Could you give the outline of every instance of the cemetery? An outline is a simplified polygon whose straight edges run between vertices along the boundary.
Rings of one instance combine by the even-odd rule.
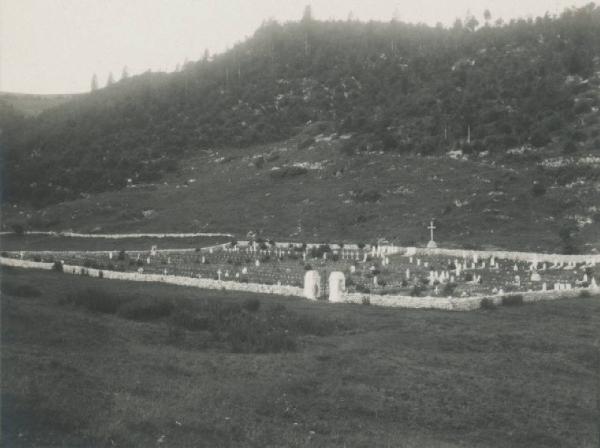
[[[536,301],[545,294],[549,297],[584,291],[597,292],[600,272],[598,255],[578,256],[507,252],[465,251],[438,248],[433,239],[434,222],[430,224],[431,239],[425,248],[401,247],[386,244],[314,244],[284,243],[252,238],[248,241],[233,241],[204,248],[164,249],[154,245],[146,250],[74,251],[15,251],[2,253],[3,264],[8,264],[7,260],[69,266],[69,273],[100,276],[106,278],[129,278],[181,283],[188,279],[190,285],[211,288],[246,290],[253,284],[259,291],[278,294],[299,295],[308,299],[379,304],[390,306],[429,307],[455,309],[472,309],[480,306],[480,297],[500,297],[510,294],[532,294]],[[451,299],[450,305],[440,299]]]

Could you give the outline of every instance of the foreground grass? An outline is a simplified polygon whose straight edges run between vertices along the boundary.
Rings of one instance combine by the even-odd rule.
[[[599,445],[597,395],[599,375],[600,301],[596,298],[559,301],[468,313],[386,309],[367,306],[312,303],[300,299],[273,297],[74,277],[48,272],[2,270],[2,282],[11,286],[2,292],[2,437],[4,446],[168,446],[172,447],[203,446],[296,446],[513,447],[594,447]],[[185,330],[174,339],[171,317],[131,320],[126,313],[94,313],[72,300],[88,288],[116,297],[135,297],[139,300],[200,304],[218,300],[226,305],[247,303],[248,299],[260,298],[260,313],[273,307],[316,322],[331,322],[331,332],[298,332],[295,347],[275,353],[235,353],[225,339],[215,340],[209,332]]]

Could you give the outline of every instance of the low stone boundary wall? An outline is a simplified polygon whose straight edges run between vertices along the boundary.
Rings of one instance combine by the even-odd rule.
[[[386,254],[400,253],[404,253],[412,255],[440,255],[459,258],[464,257],[472,257],[476,255],[480,258],[488,258],[505,259],[517,261],[534,262],[532,261],[555,263],[600,263],[600,254],[588,254],[570,255],[528,252],[508,251],[496,250],[498,251],[474,250],[434,248],[425,248],[390,246],[384,246],[383,248]]]
[[[136,238],[180,238],[203,237],[228,237],[233,238],[234,235],[227,233],[142,233],[120,234],[93,234],[70,232],[42,231],[25,231],[24,234],[29,235],[42,235],[60,237],[87,238],[117,239]],[[14,232],[2,231],[0,235],[7,235],[14,234]]]
[[[98,278],[144,282],[156,282],[209,289],[229,290],[281,295],[288,296],[295,296],[304,297],[302,288],[285,285],[271,285],[251,283],[245,283],[229,281],[223,281],[201,278],[154,274],[142,274],[131,272],[123,272],[108,270],[102,270],[64,264],[63,267],[63,273],[76,275],[85,275]],[[0,264],[8,266],[49,270],[53,269],[53,263],[35,262],[27,260],[22,260],[0,257]]]
[[[480,309],[482,299],[490,299],[496,305],[502,304],[503,297],[518,295],[522,296],[525,303],[546,300],[555,300],[561,298],[578,298],[582,292],[586,291],[593,295],[600,294],[600,287],[595,289],[587,288],[577,288],[569,290],[557,290],[507,293],[499,295],[458,298],[428,297],[421,297],[390,295],[382,295],[355,293],[343,293],[341,303],[349,303],[368,304],[378,306],[423,309],[436,309],[452,311],[468,311]],[[99,278],[147,282],[156,282],[207,289],[227,290],[301,297],[305,298],[304,289],[286,285],[271,285],[230,281],[222,281],[209,279],[155,274],[145,274],[86,268],[81,266],[63,265],[63,273],[75,275],[85,275]],[[53,263],[38,262],[10,258],[0,257],[0,265],[47,270],[53,269]]]

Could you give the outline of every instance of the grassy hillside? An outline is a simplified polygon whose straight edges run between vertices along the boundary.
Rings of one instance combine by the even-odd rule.
[[[59,106],[75,98],[78,95],[72,94],[49,94],[45,95],[13,93],[5,92],[0,92],[0,103],[4,103],[7,106],[12,107],[19,113],[26,117],[35,116],[46,110]]]
[[[599,442],[597,398],[600,303],[596,298],[560,301],[468,313],[386,309],[357,305],[334,305],[289,298],[265,297],[155,285],[142,285],[23,270],[2,270],[2,445],[16,447],[111,446],[301,447],[392,446],[568,448],[597,446]],[[275,326],[272,333],[260,333],[263,321]],[[256,320],[255,325],[245,328],[239,324]]]
[[[432,216],[437,219],[436,240],[444,246],[471,248],[496,247],[517,250],[535,250],[559,252],[587,252],[600,249],[600,206],[597,201],[600,182],[586,180],[585,176],[598,170],[599,159],[583,152],[565,159],[560,148],[553,151],[529,149],[504,155],[473,155],[456,159],[447,154],[424,156],[376,152],[363,153],[352,157],[340,157],[340,148],[348,141],[329,132],[327,122],[311,126],[300,138],[278,143],[224,151],[208,151],[184,160],[179,172],[167,175],[162,182],[135,184],[121,191],[96,194],[36,210],[26,207],[4,207],[3,226],[8,229],[17,222],[31,229],[78,230],[86,232],[182,231],[230,232],[243,239],[251,229],[268,238],[306,242],[318,241],[375,242],[379,237],[403,245],[425,244],[430,236],[426,228]],[[306,147],[297,143],[308,139],[312,142]]]
[[[17,126],[1,122],[4,153],[3,191],[5,200],[33,203],[36,207],[90,193],[121,189],[129,182],[155,182],[179,167],[181,159],[197,155],[204,150],[226,150],[285,140],[301,133],[309,122],[328,121],[337,134],[351,134],[338,158],[351,160],[356,153],[382,151],[403,156],[441,154],[453,149],[472,154],[488,152],[501,155],[525,145],[544,150],[558,148],[568,154],[598,149],[600,131],[598,118],[600,74],[600,9],[592,5],[554,17],[549,16],[494,25],[472,19],[448,29],[401,23],[318,22],[308,17],[297,23],[265,23],[253,37],[220,55],[189,64],[182,71],[170,74],[147,74],[130,78],[47,111]],[[595,171],[587,176],[597,178]]]

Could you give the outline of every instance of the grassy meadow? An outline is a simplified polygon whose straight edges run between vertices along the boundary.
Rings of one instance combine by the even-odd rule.
[[[161,238],[149,237],[112,239],[108,238],[88,238],[26,234],[22,235],[12,234],[0,235],[0,249],[4,251],[101,251],[111,250],[115,251],[126,250],[149,250],[154,244],[160,249],[197,248],[210,246],[227,242],[231,238],[223,237],[187,237],[183,238],[169,237]]]
[[[372,306],[313,303],[301,299],[75,277],[55,272],[2,269],[1,331],[2,353],[2,445],[9,447],[284,447],[599,447],[600,414],[598,410],[600,317],[600,299],[594,297],[498,308],[467,313],[376,308]]]

